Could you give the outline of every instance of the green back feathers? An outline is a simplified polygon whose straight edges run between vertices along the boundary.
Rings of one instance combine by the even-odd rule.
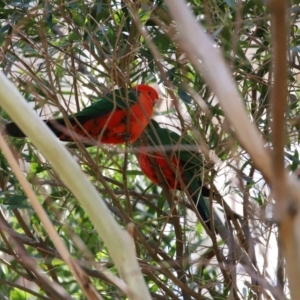
[[[179,157],[183,164],[190,164],[201,168],[203,162],[201,152],[197,151],[198,147],[188,136],[183,137],[176,133],[168,129],[160,127],[158,123],[152,119],[146,128],[144,133],[144,137],[147,141],[148,146],[154,147],[159,146],[158,150],[163,149],[168,153],[178,153],[178,157]]]
[[[89,116],[88,117],[98,116],[114,110],[115,109],[127,109],[138,101],[139,92],[133,89],[129,89],[121,88],[122,89],[115,90],[110,93],[106,95],[98,101],[85,108],[81,111],[73,115],[77,118]]]
[[[161,128],[157,122],[152,119],[146,128],[143,137],[146,142],[147,146],[154,147],[153,151],[157,151],[159,152],[164,151],[167,153],[174,153],[180,160],[183,170],[183,178],[185,178],[189,191],[196,206],[203,220],[206,221],[210,220],[210,215],[208,207],[203,197],[204,196],[208,197],[210,193],[208,187],[202,187],[201,173],[203,175],[203,161],[202,156],[198,149],[197,145],[188,136],[184,137],[181,136],[175,132],[165,128]],[[210,222],[206,223],[210,228]],[[149,149],[150,152],[153,149]]]

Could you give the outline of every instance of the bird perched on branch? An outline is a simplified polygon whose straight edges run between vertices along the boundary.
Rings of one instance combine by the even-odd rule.
[[[60,118],[44,120],[47,125],[61,141],[73,141],[75,137],[80,139],[87,146],[95,144],[95,140],[102,143],[113,144],[120,144],[126,142],[134,142],[140,135],[152,117],[154,106],[158,100],[159,96],[156,90],[148,85],[141,84],[127,89],[123,88],[113,91],[102,98],[98,101],[85,108],[81,111],[72,115],[66,117],[71,125],[71,131],[68,127],[65,118]],[[5,125],[7,134],[14,137],[22,138],[27,137],[16,124],[12,122]]]
[[[160,127],[156,121],[151,120],[143,134],[133,145],[136,149],[138,162],[143,173],[155,184],[161,184],[161,178],[170,190],[178,190],[185,191],[189,194],[195,205],[202,219],[211,231],[210,212],[203,196],[208,198],[210,194],[210,189],[202,185],[201,176],[204,167],[201,154],[197,150],[197,146],[187,138],[183,138],[173,131]]]

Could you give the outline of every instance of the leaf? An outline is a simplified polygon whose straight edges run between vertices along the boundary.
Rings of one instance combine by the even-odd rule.
[[[27,198],[28,200],[27,196],[21,195],[13,195],[13,196],[2,198],[0,198],[4,200],[1,202],[5,205],[13,205],[17,206],[21,204],[24,204],[26,200],[26,204],[27,202]]]
[[[68,35],[68,38],[73,41],[79,41],[81,40],[81,36],[76,32],[74,31],[72,32]]]
[[[300,163],[299,158],[299,153],[297,149],[294,150],[294,155],[289,154],[291,153],[285,152],[285,156],[290,160],[291,160],[292,164],[289,165],[289,169],[292,171],[294,171],[298,169]]]
[[[9,299],[14,300],[26,300],[30,298],[31,298],[32,295],[21,290],[17,288],[13,288],[14,289],[10,292],[9,296]]]
[[[185,103],[190,104],[192,103],[192,98],[188,93],[183,90],[179,88],[178,89],[178,94],[181,100],[183,100]]]
[[[128,170],[127,169],[126,174],[132,176],[143,175],[143,173],[139,170]]]
[[[225,1],[228,5],[230,7],[234,10],[236,9],[236,5],[234,0],[225,0]]]
[[[0,28],[0,33],[3,33],[7,31],[11,30],[12,26],[9,24],[7,24],[3,26]]]

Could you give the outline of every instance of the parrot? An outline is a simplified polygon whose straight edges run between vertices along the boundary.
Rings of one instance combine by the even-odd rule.
[[[135,149],[138,163],[142,173],[156,185],[160,184],[157,174],[159,168],[165,182],[170,190],[176,190],[187,191],[191,197],[200,215],[207,226],[211,230],[210,214],[209,209],[203,197],[210,197],[210,189],[202,185],[201,176],[201,170],[203,170],[203,161],[201,153],[196,150],[196,144],[187,137],[182,137],[177,133],[165,128],[160,127],[156,120],[151,120],[138,140],[132,144]]]
[[[123,88],[113,91],[106,95],[98,101],[86,107],[82,110],[67,117],[72,127],[73,132],[77,135],[86,147],[93,145],[92,140],[98,141],[102,143],[115,145],[127,142],[134,142],[140,135],[151,119],[153,114],[154,107],[159,98],[157,91],[153,87],[144,84],[140,84],[128,89]],[[57,118],[55,119],[43,120],[47,125],[61,141],[74,141],[70,131],[67,127],[64,118]],[[22,138],[27,137],[18,126],[13,122],[5,124],[5,130],[8,135],[13,137]]]

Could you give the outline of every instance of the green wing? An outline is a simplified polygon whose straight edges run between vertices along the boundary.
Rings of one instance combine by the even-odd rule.
[[[91,117],[96,116],[100,116],[109,112],[115,109],[127,109],[135,103],[138,99],[139,94],[137,90],[130,89],[120,88],[122,89],[112,91],[112,92],[106,95],[98,101],[85,108],[81,111],[73,115],[77,118]]]
[[[182,137],[177,133],[167,129],[159,127],[158,123],[152,120],[150,124],[146,127],[146,133],[148,144],[153,147],[160,145],[165,148],[167,153],[178,153],[178,156],[182,164],[184,172],[186,179],[190,182],[190,186],[191,190],[195,192],[199,189],[199,177],[203,170],[203,159],[201,153],[198,152],[196,144],[191,142],[189,138]]]
[[[174,151],[179,153],[179,157],[182,162],[196,166],[199,168],[203,165],[202,155],[196,150],[197,148],[196,144],[191,141],[188,137],[182,137],[177,133],[172,131],[165,128],[161,128],[157,122],[152,120],[146,128],[145,132],[148,144],[154,147],[161,145],[166,147],[166,152],[169,153]]]

